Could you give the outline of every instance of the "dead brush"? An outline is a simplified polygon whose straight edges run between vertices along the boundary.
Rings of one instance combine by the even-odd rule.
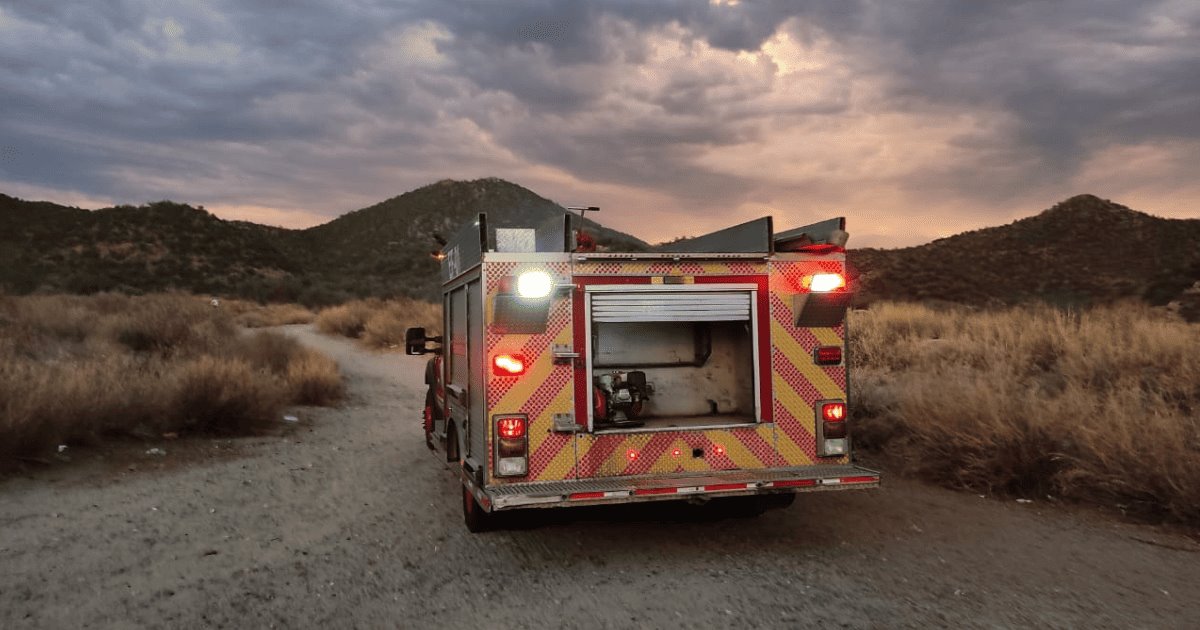
[[[223,300],[221,308],[227,308],[233,313],[235,323],[248,328],[258,328],[311,323],[316,317],[314,313],[307,308],[296,304],[258,304],[238,301],[232,304]]]
[[[298,404],[313,405],[329,405],[345,397],[345,387],[336,362],[321,354],[305,349],[302,354],[288,364],[284,378],[291,392],[292,400]]]
[[[133,297],[106,295],[92,297],[60,296],[5,297],[0,300],[0,468],[11,464],[20,457],[44,457],[55,445],[87,443],[111,435],[155,435],[166,432],[239,434],[256,431],[278,421],[286,404],[333,404],[345,394],[335,362],[278,333],[247,334],[235,325],[230,314],[191,296],[171,295]]]
[[[1181,521],[1200,522],[1200,329],[1139,305],[1126,304],[1075,313],[1032,307],[986,312],[953,311],[937,312],[912,304],[883,306],[851,314],[852,401],[858,444],[877,451],[900,468],[945,485],[1029,496],[1053,495]]]
[[[360,300],[325,309],[317,317],[318,330],[330,334],[361,339],[364,345],[374,348],[392,348],[403,344],[406,329],[410,327],[425,327],[429,334],[435,334],[442,329],[440,306],[428,302],[407,298],[396,298],[388,300]]]
[[[319,331],[328,334],[352,338],[360,338],[365,330],[367,322],[375,311],[382,308],[383,302],[379,300],[358,300],[324,309],[317,314],[316,325]]]

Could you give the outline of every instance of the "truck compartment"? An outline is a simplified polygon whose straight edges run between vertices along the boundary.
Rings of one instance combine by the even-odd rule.
[[[757,421],[754,329],[750,314],[750,292],[698,293],[673,292],[660,294],[614,295],[597,296],[592,302],[590,365],[593,426],[596,431],[689,428],[751,424]]]

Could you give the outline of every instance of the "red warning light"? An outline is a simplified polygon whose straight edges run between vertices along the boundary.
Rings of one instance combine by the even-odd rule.
[[[493,360],[493,374],[501,376],[506,376],[519,375],[524,373],[526,365],[524,356],[519,355],[502,354],[496,356]]]
[[[726,451],[725,447],[719,444],[714,446],[714,453],[719,456],[725,455]]]
[[[676,458],[680,457],[682,452],[680,448],[676,448],[672,450],[672,456]]]
[[[627,457],[630,462],[635,461],[639,455],[637,451],[631,448],[627,453]]]

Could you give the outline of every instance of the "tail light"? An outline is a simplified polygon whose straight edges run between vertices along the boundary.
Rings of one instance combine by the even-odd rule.
[[[525,437],[526,433],[526,422],[524,417],[515,416],[513,417],[504,417],[497,420],[497,433],[502,439],[511,440],[517,440]]]
[[[841,364],[843,357],[842,347],[838,346],[822,346],[815,349],[814,361],[817,365],[828,366]]]
[[[848,455],[847,406],[844,401],[822,401],[817,404],[817,414],[818,436],[817,445],[818,455],[825,457]]]
[[[846,405],[841,402],[834,402],[830,403],[823,403],[821,406],[821,414],[824,421],[838,423],[843,422],[846,418]]]
[[[525,476],[528,471],[528,440],[527,415],[499,415],[494,417],[495,429],[495,477],[508,477]]]
[[[494,375],[503,376],[514,376],[523,374],[526,369],[526,364],[525,357],[521,355],[511,354],[501,354],[494,357],[492,364],[492,370]]]

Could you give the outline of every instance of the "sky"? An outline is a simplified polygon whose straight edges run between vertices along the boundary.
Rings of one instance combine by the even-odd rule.
[[[1021,0],[657,1],[243,0],[0,0],[0,193],[91,208],[168,199],[204,206],[219,216],[292,227],[310,226],[441,179],[505,178],[565,205],[599,205],[601,222],[652,241],[695,235],[771,213],[781,229],[844,214],[853,246],[904,246],[1029,216],[1073,194],[1091,193],[1158,216],[1200,217],[1200,3],[1193,0]]]

